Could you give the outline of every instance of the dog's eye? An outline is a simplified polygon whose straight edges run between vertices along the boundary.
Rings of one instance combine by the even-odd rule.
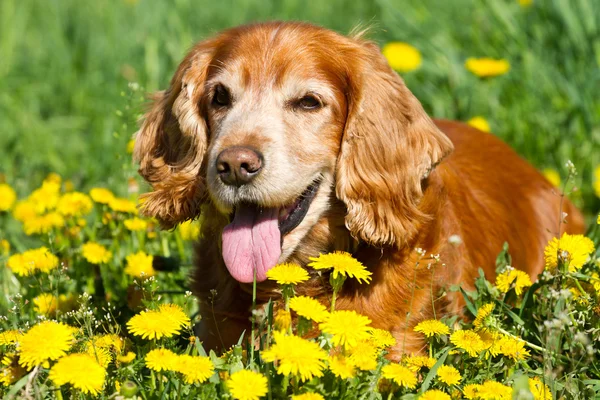
[[[222,85],[217,85],[215,89],[215,90],[212,101],[213,105],[217,106],[224,107],[229,105],[231,101],[231,98],[228,90]]]
[[[307,110],[312,110],[320,108],[323,105],[317,96],[310,94],[308,94],[303,97],[298,100],[297,99],[296,106],[299,108]]]

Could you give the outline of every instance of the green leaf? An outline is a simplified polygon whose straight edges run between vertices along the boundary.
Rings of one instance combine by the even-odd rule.
[[[426,376],[421,387],[421,392],[424,393],[430,386],[431,382],[436,375],[439,367],[444,364],[450,350],[450,347],[445,350]]]

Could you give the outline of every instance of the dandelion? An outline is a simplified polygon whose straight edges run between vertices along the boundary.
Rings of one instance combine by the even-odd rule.
[[[493,77],[505,74],[510,70],[510,65],[508,61],[504,59],[480,58],[468,58],[465,64],[466,69],[475,75],[482,78]]]
[[[355,373],[355,367],[346,357],[339,355],[335,356],[328,357],[329,370],[337,377],[341,379],[346,379],[354,377]]]
[[[267,378],[260,373],[248,370],[241,370],[232,374],[227,382],[227,387],[234,399],[243,400],[257,400],[266,394],[268,389],[267,386]]]
[[[308,392],[303,394],[297,395],[293,395],[291,396],[291,400],[325,400],[323,396],[317,393],[312,392]]]
[[[114,211],[123,213],[127,213],[136,214],[137,212],[137,205],[133,202],[127,199],[121,198],[113,198],[107,205]]]
[[[13,271],[16,274],[20,276],[27,276],[32,274],[36,271],[39,271],[43,273],[48,273],[59,265],[59,259],[54,255],[45,247],[40,247],[42,248],[28,250],[20,254],[16,254],[10,257],[7,262],[7,267]]]
[[[23,335],[23,333],[17,330],[5,330],[7,331],[0,332],[0,346],[5,345],[10,345],[16,343]]]
[[[370,328],[369,332],[371,336],[371,342],[379,349],[383,349],[389,347],[396,346],[396,340],[389,331],[375,328]]]
[[[136,354],[132,352],[127,352],[126,354],[120,355],[117,356],[117,361],[124,364],[128,364],[132,362],[136,357]]]
[[[453,344],[459,348],[464,350],[471,356],[475,356],[479,353],[484,350],[484,344],[480,337],[476,332],[469,330],[457,330],[450,336],[450,340]]]
[[[524,289],[531,286],[532,284],[531,280],[528,274],[520,270],[517,270],[513,268],[510,268],[496,277],[496,287],[503,293],[507,293],[514,284],[516,294],[521,295]]]
[[[393,381],[400,386],[405,388],[412,389],[416,387],[417,382],[417,378],[415,373],[408,368],[404,366],[394,363],[386,365],[382,368],[382,376],[385,378]]]
[[[600,198],[600,165],[595,168],[594,173],[595,178],[594,181],[593,186],[596,196]],[[599,218],[600,220],[600,215]]]
[[[132,140],[129,140],[126,147],[126,151],[128,154],[132,154],[134,150],[135,146],[135,140],[131,139]]]
[[[473,323],[474,327],[478,329],[482,328],[486,318],[491,314],[495,306],[493,303],[487,303],[478,309],[477,312],[476,318]]]
[[[479,392],[481,388],[481,385],[477,384],[468,384],[463,387],[463,394],[465,398],[470,399],[474,399],[479,398]]]
[[[144,361],[146,366],[150,369],[157,372],[164,371],[175,371],[178,360],[178,355],[167,349],[161,348],[150,350],[146,355]]]
[[[6,355],[2,362],[6,366],[0,369],[0,386],[5,386],[7,387],[18,381],[21,378],[27,373],[27,369],[20,366],[16,361],[16,355]]]
[[[439,380],[444,383],[448,385],[455,385],[459,384],[462,378],[458,370],[454,367],[446,365],[441,365],[437,370],[437,375]]]
[[[183,327],[190,323],[189,318],[181,308],[176,305],[168,304],[166,305],[161,305],[158,310],[143,311],[131,318],[127,324],[130,333],[136,336],[140,336],[145,339],[160,339],[163,337],[171,337],[181,331]]]
[[[335,346],[343,346],[347,349],[353,347],[360,341],[369,339],[369,330],[368,325],[372,322],[369,318],[359,314],[354,311],[342,310],[332,312],[325,321],[319,324],[319,329],[325,333],[333,335],[331,343]]]
[[[262,358],[267,362],[271,362],[278,361],[277,372],[283,375],[290,375],[299,376],[301,381],[309,380],[316,376],[319,377],[323,375],[324,361],[327,357],[327,353],[320,348],[318,344],[296,336],[286,335],[282,332],[274,331],[273,335],[275,343],[270,349],[262,352]]]
[[[418,49],[406,43],[400,42],[391,42],[383,46],[382,53],[387,60],[390,66],[395,70],[401,72],[409,72],[418,69],[422,63],[422,56]]]
[[[291,315],[289,311],[282,309],[277,311],[276,315],[274,316],[273,323],[275,329],[284,331],[289,329],[291,325]]]
[[[310,320],[312,320],[318,323],[324,321],[329,315],[329,314],[325,307],[317,300],[313,298],[305,296],[298,296],[292,298],[289,303],[289,306],[291,310],[295,311],[298,315]]]
[[[368,371],[376,369],[377,365],[377,357],[379,352],[377,348],[372,341],[368,340],[363,340],[358,342],[355,346],[351,348],[350,353],[348,360],[352,365],[359,369],[364,371]]]
[[[65,221],[62,215],[56,212],[51,212],[44,215],[31,217],[23,222],[23,230],[25,234],[29,236],[39,234],[46,234],[54,230],[65,226]]]
[[[484,118],[480,116],[476,116],[467,121],[467,124],[476,128],[484,132],[490,132],[490,126],[487,120]]]
[[[7,240],[3,239],[1,240],[0,241],[0,255],[5,256],[7,256],[10,252],[10,248],[11,248],[10,244]]]
[[[559,187],[561,183],[561,178],[559,173],[554,169],[550,168],[547,168],[542,171],[542,173],[547,180],[555,187]]]
[[[418,372],[421,368],[425,367],[429,369],[433,367],[437,361],[436,359],[431,357],[425,356],[420,356],[410,355],[412,356],[405,357],[402,361],[402,363],[414,372]]]
[[[42,315],[49,316],[55,313],[57,309],[58,305],[58,299],[53,294],[44,293],[39,295],[33,299],[34,309],[37,313]]]
[[[85,259],[92,264],[104,264],[109,262],[112,256],[112,253],[106,249],[106,247],[94,242],[88,242],[82,245],[82,254]]]
[[[196,221],[185,221],[179,225],[178,230],[180,234],[182,239],[186,241],[193,241],[198,239],[200,235],[200,224]]]
[[[10,211],[15,203],[17,198],[16,193],[10,185],[6,184],[0,184],[0,212]]]
[[[144,231],[146,230],[148,225],[146,221],[140,218],[137,217],[124,220],[124,225],[128,230],[133,231]]]
[[[528,379],[529,388],[534,397],[535,400],[552,400],[552,393],[548,385],[544,384],[538,377]]]
[[[502,354],[513,359],[514,361],[518,361],[526,359],[530,355],[529,351],[525,347],[525,342],[521,340],[507,336],[507,337],[502,338],[499,344],[499,349]]]
[[[477,388],[477,393],[478,397],[485,399],[506,400],[512,400],[512,388],[504,385],[498,382],[492,381],[490,380],[485,382]]]
[[[214,373],[214,366],[208,357],[201,356],[179,355],[176,367],[176,371],[182,374],[186,383],[190,384],[197,383],[201,383],[209,379]]]
[[[592,240],[582,235],[572,235],[564,233],[560,239],[553,238],[546,247],[544,252],[546,268],[552,271],[557,268],[560,260],[561,264],[568,265],[569,272],[574,272],[578,270],[588,261],[590,254],[594,252],[594,245]]]
[[[72,192],[61,196],[57,203],[56,207],[58,212],[62,215],[68,217],[77,217],[85,215],[89,213],[92,209],[93,205],[92,201],[89,196],[83,193],[77,192]]]
[[[267,278],[276,282],[281,285],[295,285],[301,282],[305,281],[309,279],[309,275],[305,269],[296,264],[288,263],[279,264],[268,270],[266,274]]]
[[[74,339],[73,334],[73,328],[67,325],[53,321],[44,321],[34,326],[20,338],[19,343],[20,356],[19,361],[20,365],[29,369],[37,365],[43,364],[49,360],[55,360],[65,355],[67,351],[71,348]]]
[[[438,389],[434,389],[430,390],[425,391],[423,395],[418,398],[421,400],[452,400],[451,396]]]
[[[326,254],[322,254],[317,257],[310,257],[311,262],[308,265],[317,270],[333,268],[333,276],[334,280],[339,275],[346,276],[357,279],[359,283],[370,281],[372,273],[365,268],[361,263],[346,252],[336,251],[337,252]]]
[[[438,335],[445,335],[450,333],[450,330],[448,326],[440,321],[436,320],[425,320],[416,325],[413,329],[416,333],[417,332],[423,333],[426,337],[432,337]]]
[[[89,193],[92,200],[97,203],[102,204],[108,204],[115,199],[115,197],[113,193],[109,190],[104,188],[92,188]]]
[[[31,219],[37,216],[36,208],[32,201],[28,200],[24,200],[16,203],[12,213],[14,218],[18,221],[23,222],[27,220]]]
[[[156,272],[153,266],[153,255],[148,255],[142,251],[137,252],[137,253],[127,256],[126,259],[127,264],[124,272],[129,275],[135,277],[141,277],[145,278],[156,275]]]
[[[46,180],[43,182],[41,187],[33,191],[27,199],[33,204],[37,214],[42,214],[55,208],[58,202],[60,195],[60,182]]]
[[[95,361],[94,358],[87,354],[71,354],[62,358],[50,369],[49,377],[56,385],[61,386],[66,384],[70,384],[76,389],[80,390],[84,393],[89,394],[96,395],[101,391],[105,381],[106,374],[106,370]]]

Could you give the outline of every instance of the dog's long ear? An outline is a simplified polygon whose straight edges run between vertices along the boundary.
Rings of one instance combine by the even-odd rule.
[[[354,236],[376,246],[402,246],[416,235],[420,223],[428,218],[419,208],[419,203],[422,196],[422,183],[437,164],[454,149],[452,143],[435,125],[423,109],[420,103],[407,88],[402,80],[388,65],[377,46],[370,43],[360,43],[361,54],[355,67],[350,69],[348,101],[349,110],[336,171],[336,194],[347,206],[346,225]]]
[[[145,215],[157,218],[163,227],[170,228],[181,222],[199,216],[200,207],[206,196],[206,189],[203,162],[208,140],[208,132],[201,104],[205,89],[204,85],[215,45],[211,40],[199,44],[191,51],[178,68],[167,90],[156,93],[150,109],[144,116],[135,140],[134,159],[139,162],[139,173],[151,184],[153,191],[142,196],[142,211]]]

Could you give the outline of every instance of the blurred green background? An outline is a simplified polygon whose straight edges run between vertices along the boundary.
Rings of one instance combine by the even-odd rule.
[[[539,168],[554,167],[565,177],[565,162],[572,159],[579,171],[577,179],[582,191],[571,196],[590,213],[600,209],[600,201],[592,191],[593,169],[600,164],[600,6],[599,0],[535,0],[527,7],[514,0],[335,0],[322,1],[286,0],[191,1],[128,0],[100,1],[61,0],[0,0],[0,174],[24,196],[50,172],[56,172],[75,183],[80,191],[99,184],[122,190],[135,171],[125,150],[143,108],[142,93],[164,88],[182,57],[192,44],[224,28],[255,21],[276,19],[309,21],[347,34],[358,23],[375,25],[370,37],[382,45],[390,41],[404,41],[418,48],[424,57],[421,69],[403,75],[407,84],[432,116],[465,121],[479,114],[488,120],[493,131]],[[483,81],[465,70],[464,63],[468,57],[506,58],[512,66],[508,74]],[[143,90],[131,91],[128,82],[137,82]]]

